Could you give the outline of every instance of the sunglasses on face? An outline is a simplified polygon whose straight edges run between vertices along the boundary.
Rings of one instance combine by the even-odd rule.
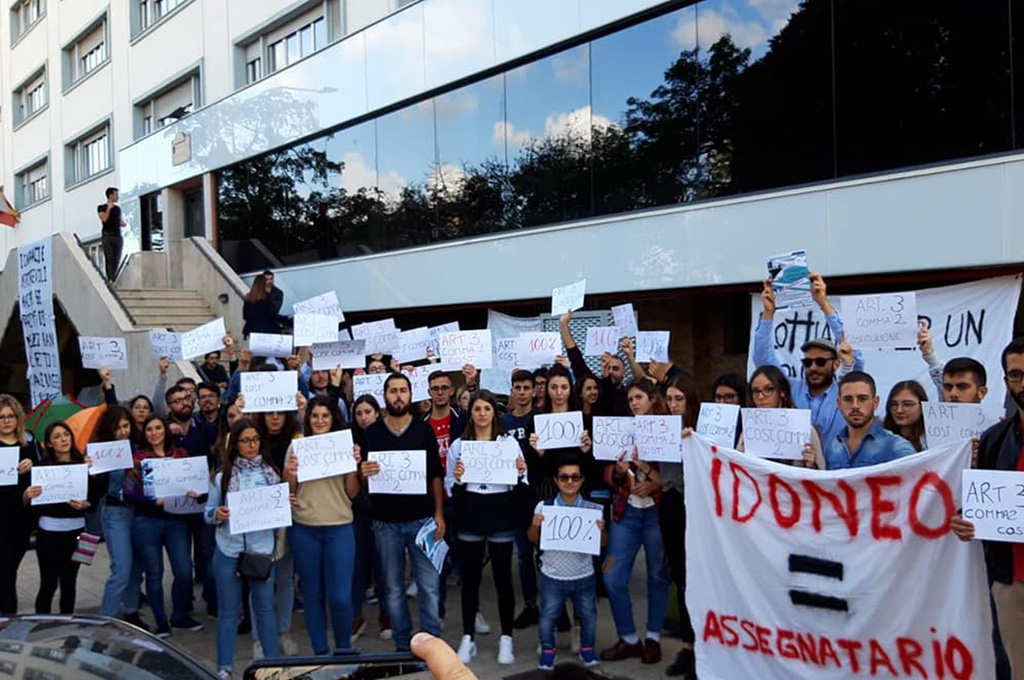
[[[576,474],[568,475],[570,474],[561,474],[557,476],[558,481],[565,483],[574,483],[582,481],[582,475]]]
[[[831,358],[818,357],[814,358],[803,358],[801,362],[804,368],[810,368],[812,365],[820,368],[825,366],[835,360]]]

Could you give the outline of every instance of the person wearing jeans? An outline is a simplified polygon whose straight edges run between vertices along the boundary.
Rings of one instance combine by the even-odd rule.
[[[392,619],[393,637],[397,651],[408,651],[412,633],[412,622],[406,599],[404,583],[406,553],[410,559],[413,578],[418,587],[418,596],[420,629],[436,636],[440,636],[441,622],[439,614],[440,586],[439,574],[426,554],[416,543],[417,536],[423,526],[431,522],[430,516],[406,522],[384,522],[375,520],[373,526],[377,551],[383,565],[388,611]]]

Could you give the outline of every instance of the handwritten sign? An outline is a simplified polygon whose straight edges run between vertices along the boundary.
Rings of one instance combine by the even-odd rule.
[[[492,368],[481,372],[480,387],[496,394],[510,394],[512,385],[511,380],[512,371],[518,366],[518,355],[516,349],[517,338],[493,338],[492,343],[492,352],[493,364]]]
[[[367,478],[369,483],[369,494],[423,495],[427,493],[426,450],[407,451],[369,452],[367,461],[376,461],[381,465],[378,473]]]
[[[209,491],[209,475],[208,464],[206,456],[196,456],[187,458],[148,458],[143,461],[143,466],[149,469],[151,476],[151,486],[154,499],[185,495],[190,492],[202,495]]]
[[[706,402],[701,404],[696,432],[720,446],[728,448],[734,448],[736,441],[736,434],[740,407],[734,404]]]
[[[400,332],[398,338],[399,346],[394,356],[398,361],[403,363],[416,361],[427,358],[427,350],[431,345],[431,337],[430,330],[426,327]]]
[[[439,336],[444,333],[457,332],[461,330],[458,321],[443,324],[429,328],[431,339],[431,346],[434,357],[440,357]]]
[[[340,340],[335,342],[314,344],[312,348],[312,369],[317,370],[331,370],[339,366],[344,369],[360,369],[365,367],[366,363],[365,352],[366,340]]]
[[[112,369],[127,369],[127,352],[124,338],[106,337],[91,337],[79,336],[79,345],[83,368],[99,369],[105,366]]]
[[[595,509],[556,505],[544,506],[539,509],[544,518],[541,530],[541,549],[545,551],[554,550],[595,555],[599,555],[601,548],[601,531],[597,523],[601,518],[601,512]]]
[[[670,331],[639,331],[636,336],[635,356],[637,361],[643,362],[648,361],[667,362],[669,358]]]
[[[583,430],[582,412],[577,411],[564,413],[540,414],[534,416],[535,429],[538,436],[537,449],[542,450],[565,448],[576,448],[580,447]]]
[[[515,348],[518,362],[520,366],[533,368],[554,363],[555,357],[561,354],[563,347],[561,341],[560,334],[556,332],[532,332],[528,333],[522,333],[517,337]]]
[[[551,314],[554,316],[560,316],[569,311],[574,311],[583,308],[586,286],[586,281],[585,279],[566,286],[553,289],[551,303]]]
[[[608,353],[613,355],[617,353],[621,334],[621,329],[615,326],[604,326],[600,327],[588,327],[587,332],[585,346],[587,355],[594,356],[599,356],[605,353]]]
[[[298,482],[304,482],[351,473],[356,470],[351,430],[346,429],[293,440],[291,445],[293,454],[298,459]]]
[[[414,368],[410,370],[404,370],[401,372],[409,378],[412,388],[412,401],[424,401],[430,399],[429,386],[429,375],[435,370],[433,366],[423,366]]]
[[[165,498],[163,508],[166,513],[181,515],[198,514],[204,512],[205,506],[197,500],[184,495]]]
[[[250,351],[253,356],[271,357],[291,357],[293,350],[293,337],[289,335],[268,334],[260,333],[251,333],[249,339],[249,347]]]
[[[918,324],[916,296],[914,292],[883,294],[844,297],[841,304],[844,320],[845,337],[855,348],[862,349],[891,348],[911,348],[916,347]]]
[[[166,358],[172,361],[183,360],[181,341],[181,334],[163,330],[149,330],[149,339],[151,347],[151,355],[155,358]]]
[[[776,309],[784,309],[813,306],[806,250],[799,250],[770,257],[767,262],[767,268],[775,296]]]
[[[635,441],[635,428],[634,417],[617,417],[595,416],[593,420],[594,433],[592,433],[593,451],[594,458],[598,460],[615,461],[624,453],[631,454]]]
[[[223,317],[210,322],[190,331],[181,334],[181,350],[183,359],[190,359],[223,349],[223,339],[226,333]]]
[[[644,415],[635,417],[635,442],[640,460],[650,461],[679,463],[681,459],[681,440],[682,420],[680,415]]]
[[[20,451],[19,447],[0,447],[0,486],[9,486],[16,485],[19,480],[18,467],[20,460]]]
[[[638,328],[635,314],[632,303],[628,303],[623,305],[613,306],[611,310],[613,317],[615,326],[619,328],[621,333],[620,337],[635,337],[638,332]]]
[[[762,457],[795,460],[803,460],[803,446],[811,440],[811,426],[810,409],[774,409],[742,408],[741,413],[745,453]]]
[[[40,505],[64,503],[72,500],[83,501],[88,498],[88,464],[49,465],[34,465],[31,470],[31,485],[42,487],[41,495],[32,499],[31,505]]]
[[[471,331],[446,332],[440,335],[440,356],[443,364],[448,367],[455,367],[459,369],[466,364],[471,364],[479,369],[492,368],[492,342],[490,330],[475,330]]]
[[[289,485],[284,483],[227,493],[227,504],[229,511],[229,528],[231,536],[257,531],[292,526],[292,512],[289,496]]]
[[[366,353],[370,355],[375,354],[392,354],[399,349],[399,332],[394,323],[394,319],[385,319],[377,321],[360,324],[351,327],[352,338],[366,340]]]
[[[962,474],[962,517],[975,525],[975,540],[991,540],[1009,542],[1024,542],[1024,472],[981,470],[964,470]]]
[[[245,407],[243,412],[250,413],[281,411],[297,411],[296,397],[298,390],[297,371],[262,371],[260,372],[245,372],[241,374],[241,392],[244,396]]]
[[[979,436],[992,424],[988,419],[981,404],[925,401],[921,403],[927,443],[930,448]]]
[[[134,465],[131,442],[127,440],[118,440],[106,442],[88,443],[86,454],[91,460],[91,465],[89,469],[89,475],[95,475],[116,470],[131,469]]]
[[[327,343],[336,342],[338,335],[338,322],[335,317],[321,314],[295,314],[294,319],[294,345],[300,347],[309,347],[316,343]]]
[[[505,439],[500,441],[480,441],[462,440],[460,447],[460,460],[466,468],[461,480],[466,483],[495,484],[516,485],[518,481],[517,461],[521,454],[518,443],[512,439]]]
[[[391,374],[389,373],[381,374],[357,374],[353,376],[353,398],[357,398],[365,393],[373,396],[381,407],[385,405],[384,398],[384,383]]]
[[[47,238],[18,247],[18,295],[20,319],[28,368],[27,374],[30,390],[30,406],[34,407],[44,400],[62,394],[62,381],[56,329],[54,320],[52,274],[52,254],[51,239]]]
[[[297,316],[301,314],[316,314],[328,316],[335,318],[339,322],[344,322],[345,318],[340,305],[336,292],[332,290],[319,295],[293,304],[293,314]]]

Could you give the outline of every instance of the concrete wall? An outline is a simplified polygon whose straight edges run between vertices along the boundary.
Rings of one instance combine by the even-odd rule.
[[[249,288],[234,271],[220,256],[207,240],[200,238],[191,238],[178,241],[175,245],[181,256],[181,289],[196,290],[216,316],[224,317],[226,329],[235,339],[240,340],[242,336],[244,295]],[[221,295],[227,295],[227,303],[220,301]]]

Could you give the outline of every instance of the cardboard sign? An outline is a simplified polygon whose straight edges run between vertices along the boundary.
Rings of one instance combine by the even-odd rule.
[[[149,339],[151,347],[151,355],[155,358],[166,358],[172,361],[183,360],[181,342],[181,334],[173,332],[161,330],[149,330]]]
[[[183,496],[191,492],[201,495],[209,492],[209,470],[206,456],[196,456],[185,458],[146,458],[141,464],[150,471],[152,492],[154,498],[165,498],[175,496]]]
[[[300,483],[318,479],[337,476],[355,472],[356,468],[351,430],[346,429],[293,440],[291,444],[293,455],[298,459],[298,479]]]
[[[210,322],[190,331],[181,334],[181,348],[182,358],[187,360],[202,356],[210,352],[218,351],[224,348],[223,339],[226,334],[224,319],[220,318]]]
[[[17,469],[20,461],[20,451],[19,447],[0,447],[0,486],[9,486],[16,485],[19,480],[19,474]]]
[[[431,345],[431,335],[430,330],[426,327],[400,332],[398,338],[399,346],[394,356],[401,363],[413,362],[427,358],[427,350]]]
[[[585,354],[591,356],[598,356],[608,353],[614,355],[617,353],[621,336],[621,329],[616,326],[603,326],[601,327],[588,327],[587,332],[585,346]]]
[[[635,425],[633,417],[617,417],[595,416],[593,420],[594,433],[592,433],[593,455],[596,460],[616,461],[625,453],[629,460],[635,443]]]
[[[336,341],[338,336],[338,322],[335,317],[321,314],[295,314],[294,319],[294,344],[298,347],[309,347],[316,343],[330,343]]]
[[[244,397],[244,413],[254,413],[280,411],[293,411],[297,410],[296,396],[298,391],[298,373],[294,371],[263,371],[259,372],[245,372],[241,374],[241,392]]]
[[[619,328],[621,333],[620,338],[625,337],[635,337],[639,330],[637,326],[636,317],[632,303],[628,303],[623,305],[613,306],[611,310],[613,317],[615,326]]]
[[[72,500],[83,501],[88,499],[88,464],[82,464],[34,465],[31,470],[31,486],[41,486],[42,490],[41,495],[31,500],[31,505],[41,505],[61,503],[66,503]]]
[[[542,450],[565,448],[580,448],[583,429],[582,413],[578,411],[564,413],[540,414],[534,416],[535,429],[538,436],[537,449]]]
[[[987,417],[981,404],[957,402],[937,402],[927,401],[921,403],[927,444],[929,448],[960,441],[981,435],[992,423]]]
[[[292,526],[292,511],[289,495],[289,486],[286,482],[274,485],[227,493],[227,504],[229,511],[229,528],[231,536],[251,532]]]
[[[89,337],[79,336],[79,345],[83,368],[99,369],[105,366],[111,369],[128,369],[126,347],[124,338],[106,337]]]
[[[768,258],[767,265],[768,274],[772,281],[776,310],[814,306],[813,299],[811,293],[810,271],[808,267],[806,250],[798,250]]]
[[[700,410],[696,432],[720,446],[734,448],[736,444],[736,435],[740,409],[739,405],[722,403],[702,402]]]
[[[776,409],[742,408],[741,413],[745,453],[762,457],[795,460],[803,460],[803,446],[811,440],[811,411],[806,409]]]
[[[882,294],[842,297],[841,306],[843,315],[845,339],[856,349],[899,348],[915,348],[917,344],[918,323],[916,297],[914,292]]]
[[[384,383],[391,374],[389,373],[381,374],[357,374],[353,375],[353,398],[357,398],[364,394],[370,394],[376,399],[379,405],[383,408],[385,404],[384,397]]]
[[[636,334],[635,357],[638,362],[656,361],[665,363],[669,361],[670,331],[641,331]]]
[[[366,340],[341,340],[331,343],[317,343],[312,346],[312,369],[317,370],[331,370],[339,366],[343,369],[363,369],[366,364],[365,346],[366,348]]]
[[[286,358],[292,356],[293,350],[293,337],[289,335],[268,334],[260,333],[251,333],[249,339],[249,345],[250,353],[254,356]]]
[[[132,448],[130,440],[118,440],[108,442],[88,443],[86,454],[91,460],[91,465],[89,469],[89,474],[94,475],[121,469],[130,469],[134,467]]]
[[[962,477],[962,515],[964,519],[973,523],[975,528],[975,540],[991,540],[1009,542],[1024,542],[1024,472],[1010,471],[976,470],[963,470]]]
[[[399,332],[394,323],[394,319],[386,319],[377,321],[360,324],[351,327],[352,338],[366,340],[366,346],[365,351],[367,355],[380,354],[393,354],[398,350],[399,344],[398,336]]]
[[[563,353],[563,349],[560,334],[556,332],[532,332],[520,334],[516,339],[515,350],[519,367],[537,368],[546,365],[553,364],[557,356]]]
[[[174,497],[165,498],[163,508],[165,512],[172,514],[181,515],[198,514],[203,513],[205,509],[205,505],[194,499],[187,496],[178,496]]]
[[[407,451],[370,452],[367,457],[368,461],[376,461],[381,465],[378,474],[368,477],[369,494],[423,495],[427,493],[426,450]]]
[[[682,425],[682,418],[678,415],[643,415],[635,417],[635,444],[637,448],[639,459],[647,461],[679,463]]]
[[[551,316],[560,316],[567,312],[577,310],[583,308],[586,286],[586,280],[584,279],[575,283],[565,286],[553,289],[551,303]]]
[[[474,330],[470,331],[446,332],[439,336],[441,363],[452,370],[460,370],[465,364],[470,364],[479,369],[492,368],[492,347],[491,332],[487,330]]]
[[[460,445],[460,460],[465,468],[461,481],[465,483],[496,484],[514,485],[518,483],[517,461],[521,456],[521,450],[517,442],[511,438],[498,441],[477,441],[463,440]]]
[[[601,511],[594,509],[556,505],[544,506],[540,509],[544,519],[541,529],[541,550],[548,551],[554,550],[595,555],[599,555],[601,548],[601,531],[597,523],[601,518]]]
[[[293,313],[296,317],[301,314],[316,314],[328,316],[335,318],[339,323],[345,320],[336,292],[332,290],[319,295],[293,304]]]

